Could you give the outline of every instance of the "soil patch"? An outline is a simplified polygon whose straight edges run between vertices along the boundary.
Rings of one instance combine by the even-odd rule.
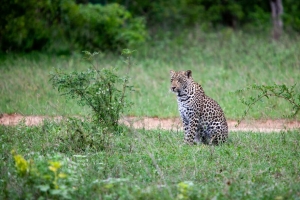
[[[283,119],[277,120],[246,120],[241,122],[237,127],[237,121],[232,120],[228,120],[229,131],[231,132],[235,131],[270,132],[278,132],[293,129],[300,129],[300,121],[291,120]],[[154,129],[177,130],[182,130],[182,124],[179,118],[163,118],[137,117],[125,117],[121,119],[121,123],[134,128]],[[38,125],[42,123],[44,119],[58,121],[63,119],[62,115],[57,117],[39,116],[25,116],[18,114],[0,114],[0,125],[16,125],[22,122],[26,125],[31,126]]]
[[[58,117],[40,116],[25,116],[18,114],[0,114],[0,125],[16,125],[20,123],[23,123],[28,126],[35,126],[40,124],[45,120],[50,120],[59,121],[63,119],[63,117],[59,116]]]
[[[269,132],[278,132],[286,130],[296,129],[300,129],[300,121],[281,119],[277,120],[245,120],[241,122],[238,126],[236,126],[238,122],[234,120],[227,120],[230,132],[236,131]],[[141,117],[143,118],[132,117],[128,117],[122,120],[124,124],[137,128],[154,129],[159,128],[169,130],[182,130],[182,124],[180,118],[170,118],[166,119],[156,118]]]

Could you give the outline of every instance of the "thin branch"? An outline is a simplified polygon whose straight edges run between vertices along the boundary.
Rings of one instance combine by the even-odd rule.
[[[243,116],[242,116],[241,120],[238,120],[238,123],[235,125],[237,126],[242,122],[240,121],[244,120],[248,113],[251,108],[259,101],[263,98],[265,97],[267,98],[271,97],[275,97],[283,99],[290,103],[293,107],[294,113],[291,115],[289,116],[293,117],[296,116],[300,109],[300,104],[297,104],[297,103],[294,98],[293,100],[294,94],[293,87],[290,88],[290,90],[284,85],[275,87],[265,86],[260,86],[254,85],[256,86],[252,86],[252,88],[248,88],[248,90],[256,90],[261,92],[261,94],[259,94],[257,98],[252,98],[251,100],[253,101],[249,102],[243,102],[247,107],[247,108],[244,112]],[[281,91],[277,92],[276,88],[277,89],[281,89]],[[290,97],[291,98],[286,97],[285,95],[289,95]]]

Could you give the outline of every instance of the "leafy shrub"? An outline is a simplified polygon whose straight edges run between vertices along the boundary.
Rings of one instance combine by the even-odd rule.
[[[287,1],[283,1],[284,11],[283,17],[285,25],[285,26],[290,27],[298,32],[300,32],[300,11],[299,13],[300,5],[300,1],[290,0],[285,0]]]
[[[119,76],[116,72],[116,68],[105,68],[97,69],[96,66],[91,63],[94,67],[82,72],[73,72],[69,74],[57,71],[57,72],[51,75],[51,79],[53,86],[57,88],[59,92],[70,97],[78,100],[79,105],[83,106],[87,106],[91,108],[93,121],[104,129],[108,129],[110,131],[118,131],[118,123],[120,116],[126,109],[130,107],[131,103],[127,101],[126,96],[128,91],[132,91],[132,86],[129,85],[129,78],[127,75],[123,76]],[[92,53],[85,51],[88,60],[90,60],[99,53]],[[128,50],[122,52],[128,53]],[[130,50],[129,54],[133,53]]]
[[[1,14],[0,19],[0,48],[2,51],[11,50],[17,50],[26,51],[34,49],[41,49],[49,41],[50,37],[49,27],[46,20],[44,18],[49,8],[49,4],[45,1],[41,1],[37,2],[33,0],[28,1],[6,0],[2,3],[3,5],[0,9]],[[49,15],[49,22],[53,20],[51,18]]]
[[[71,193],[75,191],[72,186],[72,177],[62,171],[62,167],[63,163],[59,161],[46,161],[43,159],[30,160],[26,160],[22,155],[18,154],[13,150],[12,153],[15,165],[15,169],[17,177],[18,183],[21,187],[23,191],[20,196],[23,200],[23,198],[36,199],[39,197],[54,198],[67,199],[71,199]]]
[[[0,51],[21,51],[44,50],[63,53],[81,49],[114,50],[139,44],[144,41],[147,35],[145,28],[145,24],[142,18],[135,18],[122,6],[118,4],[109,4],[104,6],[91,4],[84,5],[80,4],[76,4],[74,0],[37,1],[33,0],[27,1],[5,0],[0,9],[1,14],[0,19]]]
[[[286,116],[287,117],[293,117],[297,115],[299,113],[300,109],[300,93],[295,92],[295,85],[290,87],[286,86],[285,84],[279,85],[275,84],[270,86],[266,85],[258,85],[254,84],[254,85],[247,87],[247,88],[236,91],[236,93],[241,95],[242,94],[246,91],[254,91],[257,93],[255,96],[251,96],[247,99],[243,97],[240,99],[243,104],[246,105],[247,109],[243,112],[242,119],[244,119],[248,113],[253,107],[257,103],[263,99],[268,99],[272,97],[276,98],[283,99],[289,103],[292,107],[292,110],[290,115]],[[240,119],[239,122],[241,121]]]
[[[76,4],[72,1],[65,1],[62,5],[62,12],[66,15],[63,19],[64,27],[67,27],[65,31],[67,37],[71,38],[70,44],[76,49],[106,50],[108,49],[113,50],[135,45],[144,41],[146,37],[147,33],[145,29],[145,24],[142,18],[133,18],[131,14],[123,7],[118,4],[109,4],[105,6],[89,4],[85,5],[80,5]]]

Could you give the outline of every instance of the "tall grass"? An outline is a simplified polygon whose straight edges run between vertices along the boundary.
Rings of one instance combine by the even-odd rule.
[[[176,130],[168,131],[156,130],[152,131],[138,130],[129,130],[114,136],[109,147],[104,152],[90,148],[86,141],[76,137],[76,132],[69,131],[65,121],[59,124],[47,123],[37,127],[28,127],[21,125],[14,127],[0,126],[0,138],[1,144],[0,153],[2,162],[0,162],[0,199],[21,199],[25,197],[34,199],[43,194],[45,198],[50,193],[34,193],[39,188],[25,181],[26,177],[17,176],[11,152],[12,148],[26,159],[37,165],[42,161],[58,161],[63,164],[62,169],[70,183],[67,187],[71,199],[192,199],[299,199],[300,181],[299,163],[300,149],[299,141],[300,137],[299,131],[284,132],[268,134],[260,133],[232,133],[230,141],[222,146],[208,146],[204,145],[192,146],[185,145],[182,141],[183,133]],[[43,170],[48,171],[47,166]]]
[[[207,94],[219,102],[225,112],[227,118],[236,119],[240,117],[246,107],[239,102],[239,96],[231,93],[252,84],[274,84],[272,83],[291,85],[297,84],[300,79],[300,42],[299,37],[292,37],[284,36],[280,42],[271,41],[266,35],[249,35],[242,32],[233,32],[228,29],[220,32],[207,34],[195,30],[184,32],[176,37],[167,37],[149,42],[145,45],[137,48],[133,56],[133,64],[131,71],[132,82],[138,92],[130,97],[134,104],[131,111],[126,115],[143,116],[174,117],[178,115],[176,100],[174,95],[169,92],[169,70],[192,70],[194,79],[201,84]],[[61,68],[67,71],[80,70],[90,67],[78,54],[66,57],[36,54],[23,56],[17,55],[7,55],[2,58],[0,66],[0,113],[20,113],[26,115],[38,114],[43,115],[82,115],[88,111],[80,107],[73,101],[67,101],[56,92],[49,83],[49,73],[56,67]],[[282,101],[275,99],[257,104],[257,108],[248,114],[252,118],[280,118],[291,111],[289,105]],[[103,54],[97,60],[98,66],[113,66],[122,68],[125,64],[120,56],[108,54]],[[296,85],[296,91],[300,91],[300,86]]]

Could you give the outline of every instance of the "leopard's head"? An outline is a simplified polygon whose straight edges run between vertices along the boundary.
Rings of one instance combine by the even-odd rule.
[[[177,93],[177,95],[182,95],[190,82],[192,79],[192,72],[191,70],[183,71],[178,71],[178,72],[171,70],[170,72],[171,82],[171,86],[170,88],[172,92]]]

